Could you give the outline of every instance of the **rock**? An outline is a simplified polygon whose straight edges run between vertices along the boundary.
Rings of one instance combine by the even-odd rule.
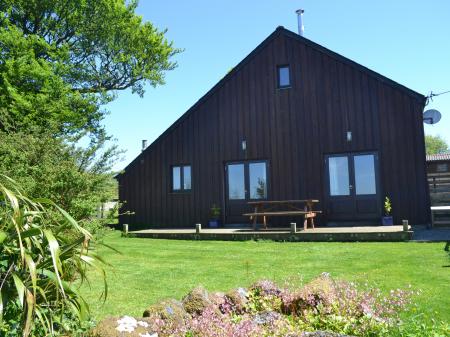
[[[248,302],[248,291],[243,288],[239,288],[228,292],[225,296],[225,302],[221,306],[221,310],[223,313],[232,312],[239,314],[245,312],[245,309]]]
[[[272,311],[265,311],[256,314],[253,320],[256,324],[261,325],[266,325],[271,324],[279,319],[281,315],[279,313]]]
[[[153,305],[146,309],[143,314],[143,317],[158,317],[163,320],[177,321],[181,322],[182,321],[191,318],[185,310],[182,302],[172,299],[169,300],[166,300],[159,303]]]
[[[209,295],[209,301],[216,307],[218,307],[225,303],[225,293],[221,292],[216,292]]]
[[[206,308],[212,304],[211,300],[210,300],[208,292],[202,287],[197,287],[187,294],[182,300],[183,306],[186,312],[192,315],[201,315]]]
[[[150,319],[142,318],[137,319],[129,316],[124,316],[122,317],[109,317],[99,322],[98,324],[89,334],[90,337],[158,337],[157,333],[152,332]]]
[[[322,311],[326,313],[332,310],[333,303],[337,302],[339,294],[337,291],[335,282],[324,272],[320,277],[313,280],[307,284],[301,289],[295,292],[281,295],[282,301],[282,311],[286,314],[290,314],[301,315],[304,311],[314,309],[320,306]]]

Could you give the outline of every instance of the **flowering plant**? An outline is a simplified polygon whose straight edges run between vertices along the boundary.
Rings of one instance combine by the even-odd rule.
[[[196,288],[183,298],[183,302],[165,301],[166,305],[155,305],[146,311],[147,332],[149,336],[221,337],[274,336],[314,336],[313,331],[329,331],[325,334],[318,332],[318,336],[334,336],[340,334],[365,337],[386,336],[421,336],[413,331],[439,332],[435,336],[446,329],[445,325],[426,326],[418,324],[410,324],[401,320],[401,313],[406,310],[412,301],[412,297],[419,293],[409,288],[392,290],[386,294],[381,291],[366,284],[361,286],[351,282],[333,279],[329,274],[325,273],[303,286],[287,284],[282,288],[270,280],[262,280],[255,283],[247,289],[241,288],[225,293],[210,294],[203,288]],[[167,310],[168,306],[177,307],[171,315]],[[94,337],[115,337],[110,334],[104,336],[100,334]],[[179,312],[185,308],[183,313]],[[131,337],[135,335],[125,335]]]

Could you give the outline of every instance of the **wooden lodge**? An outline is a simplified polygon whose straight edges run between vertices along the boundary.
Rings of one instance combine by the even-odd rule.
[[[134,229],[157,227],[193,227],[195,223],[207,224],[214,206],[223,224],[249,224],[249,218],[242,215],[253,211],[248,203],[260,200],[284,200],[315,199],[319,201],[314,207],[322,211],[317,220],[319,224],[336,223],[367,225],[378,225],[383,214],[383,202],[386,196],[390,197],[395,225],[408,218],[410,225],[428,223],[430,216],[422,114],[425,103],[424,96],[377,73],[282,27],[278,28],[137,157],[117,176],[119,184],[119,197],[122,204],[120,223],[127,224]],[[270,226],[287,225],[296,218],[281,217],[269,219]]]

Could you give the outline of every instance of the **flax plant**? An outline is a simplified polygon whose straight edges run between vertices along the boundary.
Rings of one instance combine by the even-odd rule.
[[[27,336],[53,335],[66,334],[79,327],[88,316],[89,310],[88,305],[78,291],[79,285],[86,281],[86,268],[92,267],[100,270],[104,280],[104,290],[101,296],[106,299],[107,289],[105,273],[103,267],[105,263],[93,247],[95,243],[90,233],[83,228],[64,210],[48,199],[30,199],[23,195],[14,181],[4,175],[0,175],[0,335],[7,334]]]

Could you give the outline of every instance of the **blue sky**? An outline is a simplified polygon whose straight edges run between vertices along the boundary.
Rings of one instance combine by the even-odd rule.
[[[348,0],[333,1],[329,0],[272,0],[246,1],[240,0],[214,1],[198,0],[184,1],[162,0],[141,0],[137,13],[160,29],[168,29],[167,38],[174,41],[175,46],[186,50],[175,58],[179,67],[166,74],[166,85],[156,88],[148,87],[144,99],[125,91],[118,93],[118,99],[106,106],[110,113],[105,120],[106,130],[117,139],[119,146],[127,151],[123,161],[117,164],[115,169],[122,169],[140,152],[141,140],[146,138],[150,143],[155,139],[253,49],[280,25],[297,32],[296,8],[304,8],[305,37],[314,41],[423,94],[450,90],[450,0],[417,1],[413,0],[386,0],[370,1]],[[427,134],[440,134],[450,143],[450,93],[435,98],[425,109],[436,108],[442,112],[442,120],[438,125],[424,127]]]

